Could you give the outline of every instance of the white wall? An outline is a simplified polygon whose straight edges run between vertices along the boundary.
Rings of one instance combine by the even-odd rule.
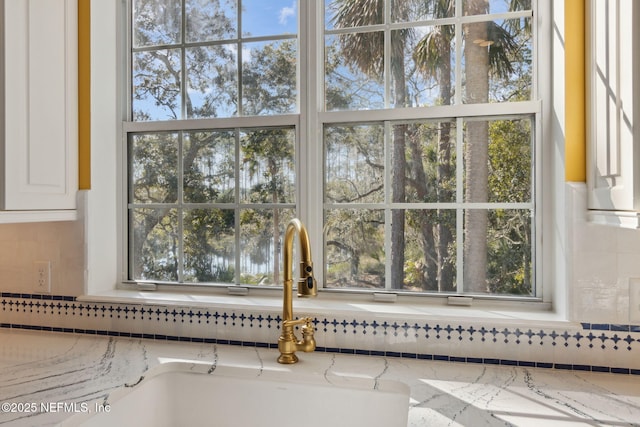
[[[117,157],[121,140],[120,127],[121,120],[117,115],[118,72],[117,47],[119,42],[117,34],[118,28],[118,9],[120,2],[113,1],[91,0],[91,161],[92,189],[87,191],[83,200],[85,212],[85,232],[87,237],[86,258],[88,277],[82,292],[98,292],[112,289],[119,278],[119,260],[118,241],[120,234],[118,226],[118,211],[119,207],[117,190],[120,174],[117,168]]]
[[[592,323],[628,324],[640,325],[640,309],[636,304],[634,313],[630,309],[630,280],[640,278],[640,230],[615,227],[594,224],[587,221],[587,189],[585,183],[567,183],[567,200],[572,206],[568,213],[571,231],[569,266],[572,278],[569,287],[571,294],[571,319],[579,321],[588,321]]]
[[[0,292],[31,293],[37,294],[35,287],[35,276],[33,262],[38,261],[51,261],[51,279],[52,293],[62,295],[79,295],[84,279],[84,261],[83,248],[84,244],[83,225],[81,221],[68,222],[7,224],[0,224]]]

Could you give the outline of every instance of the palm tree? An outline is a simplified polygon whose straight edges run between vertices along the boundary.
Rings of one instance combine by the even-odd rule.
[[[465,76],[465,103],[487,103],[489,96],[489,74],[505,78],[513,72],[511,61],[518,48],[508,27],[504,28],[491,21],[466,24],[463,29],[464,61],[467,65]],[[436,26],[417,43],[413,56],[417,67],[424,75],[435,80],[440,88],[440,103],[450,105],[452,93],[451,47],[454,39],[454,28],[450,26]],[[430,225],[428,216],[423,214],[421,231],[428,277],[436,277],[437,290],[452,290],[454,269],[448,250],[453,239],[445,212],[438,212],[434,224]],[[486,202],[488,198],[488,124],[482,121],[468,121],[466,125],[465,178],[465,201],[470,202]],[[466,290],[476,292],[486,292],[487,245],[487,210],[467,210],[465,217],[464,255],[465,265],[464,281]],[[379,78],[383,70],[384,33],[380,32],[360,32],[340,35],[340,42],[345,52],[348,52],[347,62],[371,77]],[[333,23],[338,29],[383,23],[384,0],[336,0],[331,4],[336,8]],[[426,194],[425,180],[407,181],[406,145],[409,143],[413,158],[420,155],[414,146],[417,142],[405,137],[407,130],[405,126],[394,126],[393,166],[392,179],[392,202],[405,202],[405,184],[416,185],[416,192]],[[404,51],[414,33],[410,30],[405,30],[392,39],[391,60],[391,78],[394,84],[395,105],[404,106],[406,102]],[[451,178],[453,171],[451,163],[452,151],[450,123],[444,121],[441,125],[438,148],[437,190],[440,194],[439,200],[449,199],[451,192],[444,183]],[[404,272],[404,211],[395,208],[392,215],[392,238],[391,268],[394,281],[392,287],[402,287]],[[400,15],[420,6],[426,15],[437,19],[453,16],[454,0],[407,0],[395,3],[393,13]],[[466,0],[463,15],[483,15],[489,12],[489,0]],[[530,9],[530,0],[513,0],[510,5],[511,10]],[[412,162],[415,177],[424,176],[422,162]],[[429,259],[434,252],[435,247],[435,262]]]
[[[487,250],[486,245],[488,218],[486,210],[478,209],[470,209],[465,212],[464,265],[464,282],[466,290],[474,292],[486,292],[486,280]],[[468,24],[464,26],[464,53],[466,68],[465,73],[466,81],[465,102],[470,103],[488,103],[489,84],[488,80],[489,64],[488,48],[485,43],[473,43],[473,41],[488,41],[486,22]],[[486,202],[488,197],[488,127],[485,121],[467,121],[466,126],[465,165],[466,178],[465,183],[465,199],[469,202]],[[466,3],[465,15],[476,15],[489,13],[489,0],[471,0]]]
[[[510,61],[517,48],[512,36],[507,30],[490,21],[466,24],[463,29],[466,85],[465,90],[465,103],[487,103],[489,99],[489,74],[493,73],[504,78],[514,71]],[[487,248],[488,212],[483,209],[468,209],[465,214],[464,259],[464,282],[466,291],[484,293],[489,291],[487,285]],[[488,153],[489,127],[487,121],[466,121],[465,169],[465,201],[470,202],[488,202]],[[489,0],[470,0],[465,3],[464,15],[488,14],[489,10]],[[517,0],[511,3],[511,8],[517,7],[522,2]]]

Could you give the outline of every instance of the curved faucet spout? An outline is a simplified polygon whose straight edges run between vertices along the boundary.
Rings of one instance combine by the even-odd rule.
[[[313,273],[313,265],[309,240],[307,230],[299,219],[295,218],[289,222],[285,231],[283,254],[284,282],[283,297],[283,316],[282,331],[278,345],[281,354],[277,361],[281,363],[295,363],[299,360],[295,354],[296,350],[308,352],[315,350],[315,340],[313,336],[313,326],[309,317],[297,320],[293,320],[292,296],[293,292],[292,264],[294,235],[298,233],[300,244],[300,276],[297,287],[299,297],[317,296],[317,285]],[[298,341],[293,331],[294,326],[302,325],[303,339]]]

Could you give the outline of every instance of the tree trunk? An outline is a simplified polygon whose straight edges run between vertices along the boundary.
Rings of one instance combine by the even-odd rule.
[[[423,290],[437,290],[437,284],[436,280],[439,267],[435,241],[433,220],[428,210],[421,210],[417,212],[419,220],[419,227],[421,238],[421,243],[424,259],[423,279],[420,285]],[[411,172],[413,186],[418,200],[424,202],[428,200],[428,179],[422,162],[423,152],[420,139],[414,131],[409,138]]]
[[[391,277],[392,281],[391,286],[394,289],[402,289],[404,284],[404,262],[405,240],[405,211],[402,209],[392,209],[391,215],[392,219],[391,230]],[[405,149],[405,133],[406,125],[399,125],[394,128],[393,137],[393,162],[392,185],[392,202],[399,203],[405,202],[405,184],[406,172]]]
[[[392,209],[391,215],[392,219],[391,230],[391,289],[402,289],[404,285],[404,263],[405,241],[405,211],[401,209]],[[406,176],[406,137],[407,125],[396,125],[393,132],[393,146],[392,199],[393,203],[402,203],[406,201],[406,192],[405,188]],[[396,106],[404,106],[406,101],[405,77],[404,72],[403,47],[396,46],[392,55],[391,73],[394,84],[395,102]]]
[[[437,277],[437,291],[451,291],[455,289],[454,276],[454,266],[450,259],[449,246],[453,239],[450,227],[450,217],[446,211],[438,210],[436,230],[437,242],[437,262],[438,266]],[[439,202],[452,200],[452,192],[446,185],[451,179],[452,174],[451,159],[451,122],[441,122],[438,139],[438,173],[437,177],[438,183],[437,190]],[[440,98],[443,105],[450,105],[451,93],[451,63],[450,50],[444,48],[441,54],[439,86],[440,90]],[[444,46],[450,46],[447,42]]]
[[[280,231],[280,210],[276,208],[273,211],[272,236],[273,246],[273,284],[279,284],[280,280],[280,265],[281,255],[280,240],[281,236]],[[274,160],[270,158],[270,176],[273,182],[276,178],[278,170],[278,166]],[[278,192],[275,184],[273,184],[272,193],[272,202],[275,206],[278,202]]]
[[[487,248],[486,243],[488,218],[486,209],[470,209],[465,212],[464,265],[464,282],[465,290],[472,292],[487,292]],[[467,121],[466,126],[465,169],[466,173],[465,186],[465,198],[467,202],[486,202],[488,191],[488,124],[483,121]],[[489,70],[488,47],[484,47],[474,41],[487,40],[487,22],[468,24],[464,26],[464,42],[466,89],[466,103],[483,103],[488,102],[488,92],[489,88],[488,75]],[[465,14],[470,15],[484,14],[488,12],[488,0],[468,0]]]
[[[451,219],[448,210],[437,210],[437,224],[436,229],[437,243],[438,276],[437,274],[438,291],[451,291],[455,289],[454,276],[454,267],[449,250],[449,246],[453,240],[453,236],[451,232]],[[441,124],[439,140],[438,161],[438,201],[451,201],[451,191],[447,188],[446,184],[451,178],[452,171],[451,164],[451,150],[450,135],[451,123],[445,122]]]

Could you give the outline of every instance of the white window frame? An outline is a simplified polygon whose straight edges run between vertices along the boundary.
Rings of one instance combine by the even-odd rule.
[[[543,299],[542,208],[542,164],[544,139],[543,132],[543,109],[541,100],[549,96],[550,88],[540,76],[541,71],[539,55],[533,58],[532,101],[504,104],[463,104],[461,67],[456,67],[455,105],[425,107],[389,108],[388,92],[385,97],[386,108],[377,110],[341,111],[324,111],[322,107],[323,94],[324,36],[324,2],[314,2],[316,20],[309,24],[311,36],[308,41],[309,57],[317,57],[317,67],[308,67],[313,74],[310,82],[317,82],[318,91],[310,94],[311,114],[317,115],[318,121],[309,124],[307,140],[320,142],[308,145],[309,159],[323,159],[322,129],[324,125],[335,123],[356,123],[444,119],[456,118],[459,130],[463,120],[469,118],[508,118],[518,115],[533,114],[534,162],[534,183],[532,203],[508,204],[512,208],[533,208],[537,211],[533,225],[535,238],[533,259],[534,269],[534,293],[529,297],[512,297],[494,294],[481,295],[480,298],[522,300]],[[314,213],[309,223],[313,252],[323,254],[323,206],[308,200],[310,204],[308,211]],[[457,203],[447,204],[446,208],[454,207],[457,212],[457,231],[458,247],[462,247],[462,212],[465,207],[474,206],[480,208],[497,207],[496,203],[461,203],[462,185],[457,185]],[[537,53],[545,46],[550,50],[550,41],[546,39],[550,19],[542,20],[533,15],[534,33],[532,37],[532,49]],[[308,168],[309,173],[314,175],[308,181],[316,184],[308,193],[323,194],[323,166],[315,164],[313,168]],[[551,5],[543,0],[532,0],[532,8],[539,14],[551,18]],[[413,295],[393,288],[390,267],[386,262],[385,289],[375,290]],[[458,17],[445,19],[449,25],[485,20],[487,16],[473,17]],[[464,294],[462,267],[462,251],[458,250],[458,266],[457,283],[458,293]],[[462,132],[457,132],[458,159],[462,159]],[[325,291],[340,293],[354,293],[354,289],[325,289]],[[456,50],[456,63],[461,63],[462,49],[457,43]],[[390,218],[386,218],[385,235],[391,235]],[[456,25],[456,40],[462,39],[461,25]],[[444,296],[434,293],[419,293],[412,296]],[[316,267],[316,273],[319,283],[324,283],[321,273]],[[456,0],[456,10],[462,10],[462,0]],[[457,182],[462,183],[461,170],[458,166]],[[417,209],[430,207],[425,203],[414,205]],[[508,14],[494,14],[494,19],[504,18]],[[392,253],[387,239],[385,253]],[[379,25],[387,32],[391,31],[390,26]],[[390,73],[386,68],[385,75],[389,77]],[[389,61],[385,61],[388,69]]]
[[[92,170],[100,179],[94,180],[94,187],[82,200],[87,221],[85,237],[95,243],[87,245],[88,271],[85,289],[89,294],[111,291],[126,281],[127,254],[121,249],[126,247],[126,211],[122,195],[126,195],[126,181],[122,172],[126,168],[122,145],[114,152],[107,144],[111,136],[126,141],[127,124],[122,121],[123,102],[122,97],[126,71],[110,72],[113,67],[112,61],[120,63],[120,59],[127,56],[122,36],[123,18],[127,0],[121,0],[119,5],[94,7],[100,2],[93,2],[93,11],[101,7],[107,15],[92,14],[92,35],[100,35],[93,40],[92,51],[101,50],[101,55],[92,54],[92,69],[99,70],[102,65],[105,71],[94,71],[101,79],[92,78],[93,114],[101,117],[93,122],[93,134],[102,136],[94,139]],[[536,189],[548,189],[545,201],[560,193],[557,173],[543,175],[541,163],[548,162],[547,172],[564,168],[552,154],[550,141],[554,125],[548,125],[555,102],[551,100],[551,84],[552,66],[537,71],[537,92],[550,102],[532,101],[542,122],[536,126],[536,139],[542,143],[537,144]],[[307,221],[312,237],[312,248],[316,254],[322,253],[321,229],[322,209],[315,209],[311,200],[313,191],[321,191],[322,181],[310,177],[322,176],[322,164],[308,160],[318,158],[314,146],[302,145],[298,148],[298,156],[308,161],[307,173],[298,175],[299,184],[311,190],[298,196],[299,214]],[[539,204],[536,224],[538,228],[537,239],[536,274],[540,285],[536,287],[536,297],[545,302],[544,307],[550,307],[551,295],[563,292],[553,288],[551,282],[562,276],[562,272],[542,267],[551,265],[552,250],[542,254],[542,236],[552,237],[551,225],[558,220],[557,213],[548,203],[543,205],[541,191],[537,191],[536,200]],[[306,90],[306,84],[317,90],[310,91],[305,103],[300,105],[299,138],[315,138],[321,131],[321,123],[330,122],[335,112],[320,113],[318,122],[307,126],[304,117],[317,108],[322,88],[315,72],[308,80],[301,82],[300,93]],[[534,47],[539,51],[548,47],[550,52],[553,38],[551,31],[551,2],[547,0],[533,0],[537,5],[539,14],[550,17],[542,27],[537,19],[538,35],[534,40]],[[378,116],[387,120],[394,111],[381,110],[373,112],[354,112],[352,119],[357,122],[361,113],[368,121]],[[313,33],[321,22],[308,14],[306,23],[300,33],[302,39],[309,39],[304,30]],[[460,106],[477,112],[473,115],[486,115],[479,106]],[[322,40],[317,40],[311,51],[317,54],[322,51]],[[441,116],[452,117],[448,107],[442,107]],[[549,246],[557,247],[557,238],[548,238]],[[111,175],[118,185],[100,184],[109,180]],[[236,118],[237,123],[240,127],[246,118]],[[309,65],[302,60],[300,66],[303,71]],[[181,286],[181,292],[189,292],[191,288]],[[303,10],[310,5],[303,1],[300,6]],[[114,22],[118,24],[115,28],[108,25]],[[436,294],[429,294],[430,297],[441,297]],[[558,74],[555,66],[552,74]],[[419,110],[413,110],[418,118]],[[548,225],[542,229],[543,221]],[[113,176],[113,170],[120,172]],[[358,298],[351,294],[350,299]]]

